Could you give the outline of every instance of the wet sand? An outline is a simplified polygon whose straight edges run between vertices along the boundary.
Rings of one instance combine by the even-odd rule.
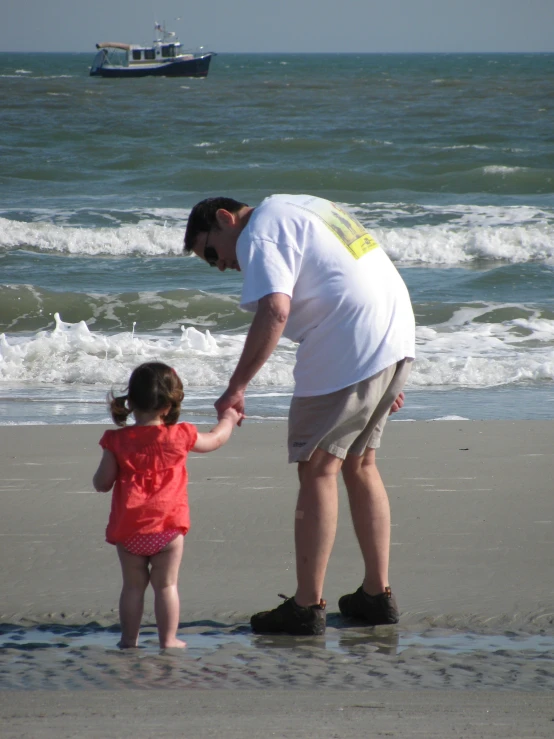
[[[554,686],[554,564],[552,491],[553,422],[390,422],[377,459],[392,502],[391,584],[400,602],[400,625],[370,629],[344,622],[338,613],[337,598],[360,584],[362,571],[343,490],[341,498],[339,529],[327,577],[328,627],[325,638],[305,639],[254,637],[248,627],[250,613],[279,604],[277,592],[294,593],[293,518],[297,485],[295,468],[285,463],[285,424],[245,424],[226,447],[211,455],[192,455],[189,466],[192,521],[181,572],[181,632],[191,647],[180,654],[157,651],[151,595],[147,598],[143,648],[130,653],[117,651],[117,602],[120,584],[116,553],[103,537],[110,496],[94,493],[90,481],[100,456],[101,426],[0,427],[1,567],[0,577],[0,715],[3,737],[116,736],[175,736],[176,727],[186,720],[191,736],[268,736],[313,735],[314,723],[321,736],[413,736],[553,736],[552,690]]]

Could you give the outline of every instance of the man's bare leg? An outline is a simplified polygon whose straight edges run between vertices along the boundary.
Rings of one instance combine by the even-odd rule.
[[[295,540],[297,579],[298,585],[295,597],[296,604],[304,607],[319,604],[322,597],[325,574],[336,534],[338,510],[338,500],[337,477],[343,461],[320,449],[316,449],[309,462],[299,462],[298,469],[300,488],[295,516]]]
[[[390,541],[390,507],[387,493],[376,465],[375,449],[368,449],[363,456],[348,455],[342,467],[344,481],[348,492],[350,507],[354,528],[364,560],[365,570],[363,589],[368,595],[376,595],[382,593],[389,584],[388,576]]]

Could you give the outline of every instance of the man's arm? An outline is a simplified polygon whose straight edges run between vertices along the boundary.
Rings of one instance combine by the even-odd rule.
[[[229,408],[233,408],[244,415],[244,393],[249,383],[265,363],[272,353],[283,333],[290,311],[290,297],[282,293],[271,293],[260,300],[245,342],[241,356],[229,383],[228,388],[214,405],[219,415]]]

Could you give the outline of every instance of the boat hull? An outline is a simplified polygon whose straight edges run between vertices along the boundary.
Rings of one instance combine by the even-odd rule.
[[[150,65],[144,65],[114,66],[106,64],[91,67],[90,76],[98,76],[108,78],[134,78],[152,76],[175,77],[207,77],[213,52],[188,59],[171,61],[166,63],[158,63]]]

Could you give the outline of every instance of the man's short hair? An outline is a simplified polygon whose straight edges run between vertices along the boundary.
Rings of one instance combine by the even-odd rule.
[[[213,229],[219,229],[216,218],[216,214],[219,209],[223,209],[235,214],[244,207],[248,207],[247,204],[238,201],[232,198],[224,197],[215,197],[202,200],[194,206],[189,216],[184,239],[184,253],[190,253],[193,249],[199,233],[208,232]]]

